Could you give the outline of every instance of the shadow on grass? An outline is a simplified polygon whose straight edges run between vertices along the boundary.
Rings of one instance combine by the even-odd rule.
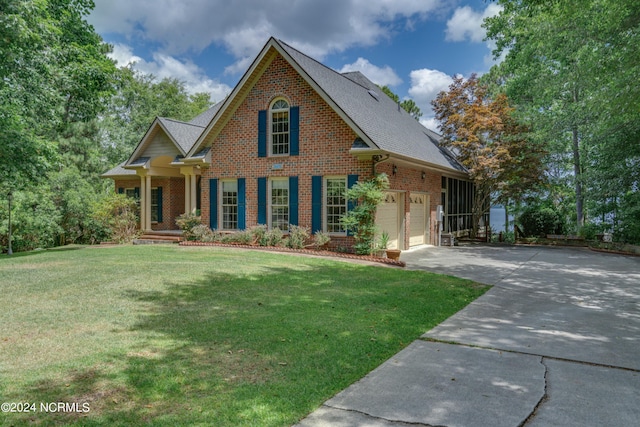
[[[89,246],[81,245],[70,245],[66,246],[44,249],[37,249],[29,251],[19,252],[14,252],[11,256],[6,253],[0,253],[0,263],[4,260],[10,260],[15,258],[19,258],[35,256],[54,251],[57,252],[62,252],[78,250],[87,248]]]
[[[88,403],[90,412],[31,414],[9,418],[9,424],[78,425],[243,425],[280,426],[294,423],[339,391],[360,378],[429,329],[483,293],[475,286],[461,287],[458,281],[418,272],[400,272],[390,269],[327,263],[302,270],[293,268],[265,268],[257,275],[243,275],[239,265],[238,274],[211,274],[191,283],[168,281],[163,292],[128,291],[126,297],[137,302],[140,312],[139,320],[131,332],[140,337],[128,354],[115,354],[93,367],[72,372],[66,380],[40,382],[27,391],[30,401],[76,403],[80,410]]]

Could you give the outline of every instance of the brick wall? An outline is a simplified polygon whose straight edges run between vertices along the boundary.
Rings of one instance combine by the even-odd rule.
[[[203,172],[202,191],[202,210],[203,223],[209,224],[209,179],[237,178],[242,177],[246,179],[246,224],[248,228],[257,224],[257,177],[282,177],[297,176],[299,180],[299,225],[311,228],[311,177],[315,175],[322,176],[356,174],[365,179],[371,176],[371,162],[361,162],[348,153],[356,135],[324,101],[295,71],[285,60],[277,56],[249,93],[212,145],[213,160],[211,166]],[[258,158],[258,111],[268,109],[272,101],[279,97],[286,99],[290,105],[299,107],[300,115],[299,156]],[[283,165],[281,170],[273,170],[273,164]]]

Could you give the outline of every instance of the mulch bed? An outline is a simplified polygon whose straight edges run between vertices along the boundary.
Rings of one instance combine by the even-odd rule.
[[[399,260],[395,260],[373,256],[365,256],[347,253],[324,250],[302,249],[294,249],[282,247],[264,246],[251,245],[233,244],[196,242],[194,241],[183,241],[178,244],[181,246],[210,246],[247,249],[260,250],[274,252],[278,252],[299,254],[316,256],[342,258],[379,263],[392,266],[401,267],[405,267],[406,263]]]

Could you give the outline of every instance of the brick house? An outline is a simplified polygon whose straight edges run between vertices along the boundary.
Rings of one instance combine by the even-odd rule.
[[[289,224],[307,227],[313,232],[320,230],[330,233],[335,246],[349,246],[353,241],[338,220],[349,208],[343,192],[359,180],[366,180],[376,173],[386,172],[390,180],[390,189],[377,214],[377,224],[390,235],[390,246],[403,249],[422,244],[437,244],[436,206],[444,206],[444,231],[460,234],[471,228],[472,185],[468,174],[449,152],[438,146],[439,136],[423,126],[359,72],[338,73],[279,40],[271,37],[228,97],[190,122],[156,118],[128,160],[102,176],[115,180],[116,191],[140,198],[141,230],[176,230],[175,218],[185,212],[200,211],[203,223],[216,230],[235,231],[262,224],[287,230]]]

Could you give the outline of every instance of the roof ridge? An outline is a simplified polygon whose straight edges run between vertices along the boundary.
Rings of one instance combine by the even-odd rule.
[[[345,79],[352,83],[357,85],[365,89],[370,90],[366,87],[353,80],[344,75],[344,73],[341,73],[334,69],[324,64],[318,60],[308,55],[303,52],[280,39],[276,39],[277,42],[295,51],[301,55],[309,59],[318,64],[324,68]],[[367,76],[362,73],[358,71],[361,74],[370,81]],[[376,84],[372,82],[374,85]]]
[[[203,126],[195,124],[188,122],[186,122],[179,120],[171,118],[158,116],[159,119],[169,121],[176,123],[181,124],[198,127],[200,128],[204,128],[206,126]]]

